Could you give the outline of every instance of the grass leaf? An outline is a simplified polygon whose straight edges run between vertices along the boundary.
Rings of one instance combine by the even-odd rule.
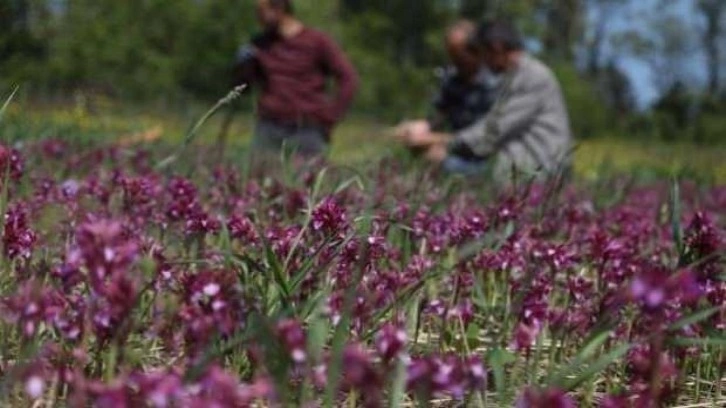
[[[669,343],[676,346],[689,347],[706,347],[710,346],[719,347],[726,347],[726,337],[714,337],[698,338],[678,337],[669,340]]]
[[[669,200],[671,231],[673,240],[676,246],[680,261],[683,260],[684,255],[683,234],[680,218],[682,214],[680,188],[678,181],[674,178],[671,183],[671,187]]]
[[[5,101],[0,109],[0,121],[1,123],[4,116],[4,115],[11,102],[14,98],[19,89],[19,86],[15,86],[15,87],[8,98]]]
[[[724,308],[723,306],[717,306],[703,310],[682,318],[678,320],[668,327],[668,331],[676,331],[688,326],[699,323],[709,318]]]
[[[389,403],[389,407],[396,408],[401,406],[404,397],[406,384],[406,376],[407,374],[405,361],[402,359],[398,359],[393,377],[390,393]],[[406,315],[406,329],[409,340],[414,333],[418,324],[418,319],[419,299],[414,297],[408,304]],[[408,354],[408,348],[407,346],[404,352]]]
[[[596,333],[585,342],[585,344],[571,362],[554,374],[548,382],[549,385],[561,387],[566,377],[570,375],[580,368],[586,361],[593,357],[602,346],[606,342],[610,335],[610,329]]]
[[[595,361],[587,365],[587,368],[579,372],[575,378],[567,380],[562,387],[565,391],[571,391],[584,382],[591,380],[592,377],[601,372],[621,358],[625,356],[632,346],[629,344],[622,344],[603,355]]]

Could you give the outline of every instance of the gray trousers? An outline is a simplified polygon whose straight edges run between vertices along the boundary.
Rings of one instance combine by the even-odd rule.
[[[319,156],[326,153],[328,148],[328,143],[325,130],[319,127],[308,125],[291,125],[278,123],[264,119],[259,119],[255,125],[254,136],[252,142],[252,150],[274,153],[280,153],[283,149],[287,152],[292,152],[307,157]]]

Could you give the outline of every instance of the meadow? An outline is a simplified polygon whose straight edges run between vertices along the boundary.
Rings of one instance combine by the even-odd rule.
[[[620,138],[583,140],[576,153],[575,178],[571,183],[533,184],[523,180],[508,189],[497,189],[486,181],[448,177],[411,160],[386,138],[386,126],[357,117],[340,127],[330,161],[310,163],[287,159],[272,167],[249,167],[244,147],[251,124],[243,115],[234,121],[227,146],[221,150],[214,145],[221,118],[215,115],[185,149],[180,150],[187,128],[204,110],[169,114],[105,104],[56,107],[20,103],[10,105],[0,120],[3,224],[0,281],[0,400],[6,406],[193,407],[298,406],[311,407],[488,406],[547,407],[712,407],[725,405],[726,289],[723,264],[726,206],[724,148],[653,144]]]

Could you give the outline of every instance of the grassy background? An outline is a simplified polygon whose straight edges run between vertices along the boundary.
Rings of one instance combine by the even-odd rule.
[[[121,105],[106,100],[88,101],[78,100],[75,105],[42,105],[35,102],[18,101],[9,107],[1,130],[4,140],[17,141],[32,138],[75,138],[112,141],[156,129],[164,142],[179,143],[189,126],[208,108],[200,106],[177,107]],[[623,174],[636,174],[647,177],[659,178],[677,175],[711,183],[726,184],[726,146],[700,146],[684,142],[672,143],[628,139],[619,135],[579,140],[575,158],[575,172],[580,178],[595,179],[602,175]],[[335,132],[331,159],[337,163],[358,164],[372,161],[386,153],[394,152],[399,146],[387,136],[391,124],[356,116],[347,119]],[[227,136],[231,146],[241,148],[249,141],[253,126],[252,114],[242,112],[235,114]],[[202,128],[195,142],[205,144],[215,143],[226,112],[218,112]]]

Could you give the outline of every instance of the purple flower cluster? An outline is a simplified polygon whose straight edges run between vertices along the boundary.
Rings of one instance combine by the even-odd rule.
[[[726,329],[726,283],[722,280],[726,190],[683,188],[694,197],[683,199],[683,239],[678,243],[664,207],[670,189],[663,183],[621,187],[622,199],[608,205],[586,185],[569,185],[558,191],[542,184],[501,191],[446,192],[434,174],[401,171],[397,162],[377,166],[370,178],[379,182],[368,189],[349,184],[320,199],[313,190],[319,167],[302,168],[292,180],[263,175],[245,180],[232,168],[199,164],[190,179],[153,172],[149,152],[113,147],[88,148],[47,140],[22,152],[0,146],[0,163],[9,168],[10,193],[4,216],[3,255],[9,273],[0,278],[0,325],[8,352],[0,356],[0,374],[9,374],[25,400],[40,400],[50,395],[68,406],[236,407],[241,406],[319,406],[328,393],[331,362],[342,361],[333,396],[337,405],[386,406],[394,384],[402,388],[405,400],[451,400],[466,406],[481,398],[502,406],[545,407],[604,406],[667,406],[697,393],[686,379],[702,375],[699,384],[715,383],[726,364],[705,348],[713,334]],[[555,372],[577,358],[587,338],[604,329],[607,341],[585,354],[604,355],[624,344],[631,346],[614,364],[596,375],[613,395],[583,393],[558,384],[546,384],[544,369]],[[497,371],[504,371],[508,392],[494,393]]]
[[[29,225],[27,210],[22,202],[20,202],[8,210],[4,217],[3,242],[4,255],[8,258],[13,260],[18,259],[23,260],[27,260],[31,257],[33,249],[38,239],[37,235]]]

